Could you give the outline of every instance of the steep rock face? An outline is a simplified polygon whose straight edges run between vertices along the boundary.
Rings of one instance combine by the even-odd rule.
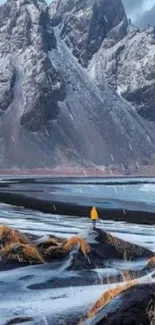
[[[56,41],[48,14],[48,9],[46,3],[41,0],[10,0],[0,8],[0,64],[1,68],[0,75],[0,114],[1,118],[0,122],[1,128],[0,134],[1,138],[1,147],[0,158],[3,166],[43,166],[42,158],[47,165],[47,160],[51,158],[51,148],[48,147],[45,139],[34,134],[34,132],[40,132],[48,126],[49,121],[54,120],[59,112],[58,101],[65,99],[65,85],[59,72],[55,70],[50,61],[47,52],[56,47]]]
[[[73,54],[78,58],[80,63],[84,66],[87,66],[89,59],[91,59],[94,53],[98,51],[105,37],[109,40],[111,44],[115,44],[119,40],[126,34],[127,30],[127,20],[125,12],[121,0],[88,0],[76,1],[70,0],[60,1],[56,0],[51,3],[50,9],[53,25],[58,25],[58,24],[62,26],[61,33],[61,38],[64,39],[68,46],[72,48]]]
[[[50,56],[52,64],[54,64],[56,68],[60,70],[66,85],[66,91],[67,95],[65,100],[59,106],[61,107],[59,117],[54,127],[55,131],[54,133],[55,141],[61,137],[65,140],[69,140],[70,146],[74,151],[77,148],[88,161],[101,165],[102,164],[108,165],[124,163],[129,164],[136,163],[136,160],[144,164],[151,161],[151,153],[154,149],[154,134],[148,124],[139,117],[128,104],[119,97],[114,90],[107,85],[106,80],[104,83],[104,90],[102,94],[99,90],[89,78],[88,74],[85,68],[81,67],[77,61],[72,55],[63,40],[61,40],[59,29],[55,28],[55,32],[57,40],[57,50],[52,50]]]
[[[59,0],[54,0],[50,7],[51,16],[53,25],[58,25],[61,29],[61,37],[72,50],[73,53],[84,67],[88,67],[88,71],[91,78],[102,91],[104,88],[106,78],[109,84],[124,98],[129,101],[140,115],[148,120],[155,121],[155,66],[154,62],[155,54],[155,30],[152,26],[141,32],[127,20],[121,0],[114,1],[110,0],[92,0],[86,1],[75,0],[77,1],[67,0],[63,1]]]
[[[130,30],[127,36],[125,37],[119,42],[113,46],[107,49],[104,43],[102,44],[101,48],[93,58],[88,69],[91,77],[98,85],[102,89],[104,86],[103,70],[109,84],[114,87],[119,94],[132,104],[141,116],[150,120],[155,121],[155,49],[155,31],[153,27],[151,27],[141,32],[135,28]]]
[[[119,35],[122,30],[122,38],[126,33],[126,17],[120,0],[80,2],[60,1],[54,2],[52,6],[57,4],[61,8],[66,4],[62,19],[56,17],[50,8],[53,18],[51,22],[46,3],[42,0],[10,0],[0,8],[0,62],[1,66],[0,79],[0,167],[16,166],[21,167],[37,167],[67,165],[71,164],[90,165],[94,164],[101,165],[121,165],[123,169],[129,164],[133,165],[153,163],[153,155],[155,148],[155,133],[152,127],[135,113],[130,105],[120,98],[112,88],[107,83],[102,77],[102,88],[97,87],[85,68],[79,64],[66,43],[67,35],[64,27],[68,14],[75,6],[79,8],[84,5],[89,17],[88,22],[97,23],[100,10],[109,7],[101,6],[111,2],[112,8],[112,22],[110,23],[109,11],[105,12],[104,22],[109,19],[108,42],[115,41],[114,35]],[[84,56],[87,65],[89,59],[98,49],[104,37],[104,27],[101,34],[97,26],[94,30],[92,26],[93,33],[83,33],[87,40],[82,45],[82,52],[88,53],[88,44],[94,44],[90,57]],[[120,11],[113,6],[117,1],[120,6]],[[98,13],[95,21],[94,14],[94,5]],[[95,36],[99,33],[99,39]]]
[[[13,101],[15,92],[21,92],[22,98],[22,103],[20,104],[21,124],[25,126],[28,130],[34,131],[38,131],[48,120],[53,118],[57,112],[58,108],[57,103],[58,98],[60,100],[64,98],[64,86],[60,76],[51,64],[47,55],[47,51],[54,47],[56,42],[54,36],[53,31],[48,18],[47,8],[44,2],[38,1],[21,0],[23,1],[8,1],[0,10],[0,63],[2,70],[0,75],[1,95],[1,111],[5,111]],[[17,83],[21,89],[17,89]]]

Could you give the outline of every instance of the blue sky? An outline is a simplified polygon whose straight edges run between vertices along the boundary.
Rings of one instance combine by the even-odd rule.
[[[133,19],[131,20],[140,27],[142,28],[147,26],[148,23],[155,25],[155,0],[122,0],[124,4],[126,11],[129,17]],[[0,4],[4,3],[6,1],[4,0],[0,0]],[[47,2],[50,2],[50,0],[47,0]]]

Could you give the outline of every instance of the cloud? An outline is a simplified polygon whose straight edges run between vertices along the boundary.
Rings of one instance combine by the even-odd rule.
[[[128,15],[132,14],[139,9],[140,10],[142,10],[143,6],[143,4],[144,0],[123,0],[124,5],[127,13]]]
[[[155,26],[155,5],[150,9],[152,10],[147,10],[149,11],[144,12],[142,16],[137,16],[135,23],[141,28],[145,28],[147,25],[148,24]]]
[[[146,24],[155,25],[155,0],[122,0],[127,14],[132,20],[132,22],[141,28],[144,28],[148,25]]]

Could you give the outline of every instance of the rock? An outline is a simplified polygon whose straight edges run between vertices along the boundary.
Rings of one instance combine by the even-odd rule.
[[[49,120],[56,117],[55,116],[58,110],[57,101],[62,100],[65,96],[63,81],[58,73],[51,64],[47,54],[52,48],[56,46],[56,42],[51,24],[49,19],[47,7],[43,1],[33,1],[22,0],[21,2],[9,0],[5,5],[0,8],[0,18],[2,22],[2,25],[0,29],[1,43],[1,57],[0,62],[3,67],[0,78],[1,86],[3,86],[2,93],[3,97],[2,99],[5,104],[3,110],[8,108],[11,102],[15,101],[15,97],[21,95],[22,99],[20,103],[20,124],[29,130],[34,131],[38,131]],[[4,64],[4,54],[6,58]],[[8,94],[6,103],[6,94]]]
[[[33,318],[31,317],[15,317],[17,318],[13,318],[5,323],[5,325],[22,324],[21,323],[33,321]]]
[[[65,240],[66,239],[59,238],[55,236],[51,235],[52,236],[42,237],[38,239],[34,242],[36,246],[37,246],[39,250],[43,250],[43,251],[51,247],[57,247],[62,245]]]
[[[145,258],[150,258],[154,256],[153,252],[143,247],[128,242],[120,239],[100,229],[89,229],[89,231],[87,232],[80,233],[79,236],[84,239],[88,243],[90,248],[90,252],[85,256],[79,250],[77,254],[74,254],[74,258],[72,264],[72,269],[80,269],[94,267],[103,267],[105,263],[108,259],[117,259],[128,260],[126,261]]]
[[[13,98],[13,90],[15,82],[15,70],[9,59],[3,58],[1,60],[0,83],[0,116],[2,116],[4,111],[6,110],[11,103]]]
[[[102,82],[102,71],[104,71],[104,75],[109,83],[118,93],[121,96],[131,103],[138,113],[143,117],[151,121],[155,121],[154,99],[155,87],[155,68],[154,64],[155,48],[155,31],[153,27],[142,31],[141,32],[137,29],[130,30],[127,35],[121,40],[109,48],[107,48],[103,41],[101,48],[93,58],[88,69],[90,76],[92,76],[94,81],[98,84],[101,89],[104,88],[104,79]]]
[[[151,121],[155,121],[154,97],[155,89],[155,67],[154,63],[155,49],[155,28],[150,26],[141,31],[128,20],[123,6],[122,1],[94,0],[81,2],[80,0],[73,1],[69,0],[62,1],[54,0],[50,6],[50,12],[53,26],[58,26],[61,30],[61,37],[71,49],[73,53],[78,60],[84,67],[88,66],[88,70],[90,77],[101,90],[105,90],[105,77],[108,82],[118,93],[122,97],[133,105],[134,109],[143,117]]]
[[[24,234],[17,230],[12,228],[10,228],[6,225],[2,225],[1,227],[0,225],[0,245],[2,248],[2,250],[12,244],[29,244],[29,240]]]
[[[65,244],[65,239],[56,237],[54,236],[48,236],[50,237],[41,238],[34,242],[38,250],[41,254],[46,262],[51,262],[55,259],[56,260],[61,260],[68,256],[68,251],[65,251],[63,247],[64,242]]]
[[[149,259],[146,265],[143,270],[143,271],[148,273],[149,272],[150,272],[155,269],[155,256],[153,256],[153,257]]]
[[[23,168],[54,167],[65,166],[70,167],[102,165],[108,166],[112,164],[124,170],[124,164],[132,166],[154,163],[155,137],[154,128],[135,113],[130,105],[116,94],[103,77],[99,87],[90,74],[90,65],[87,71],[83,66],[87,66],[99,51],[104,41],[106,49],[115,44],[127,34],[127,19],[121,1],[98,0],[84,1],[76,0],[54,1],[50,7],[42,0],[7,0],[9,1],[0,7],[0,63],[3,67],[0,74],[0,168],[8,168],[12,167]],[[83,67],[79,64],[74,55],[78,57]],[[68,45],[73,49],[73,55],[69,49]]]
[[[152,283],[148,284],[142,284],[134,286],[112,299],[108,305],[104,307],[98,312],[94,318],[87,320],[80,324],[85,325],[126,325],[137,324],[138,319],[138,324],[145,325],[149,325],[154,324],[154,319],[155,297],[154,295],[155,285]]]
[[[20,262],[22,266],[23,265],[28,264],[26,265],[37,264],[43,264],[45,263],[43,258],[35,246],[28,244],[20,244],[16,243],[18,244],[13,244],[9,246],[2,251],[1,252],[1,259],[3,262],[4,264],[4,260],[7,263],[19,263],[18,267],[19,265],[20,267]]]
[[[7,159],[5,163],[16,163],[20,165],[20,157],[25,154],[22,148],[25,140],[25,149],[28,145],[30,139],[24,140],[28,131],[30,133],[40,131],[49,123],[49,121],[55,119],[59,111],[58,102],[65,98],[65,85],[59,72],[52,65],[47,52],[56,47],[56,41],[49,17],[47,5],[44,1],[26,0],[18,1],[10,0],[0,8],[0,64],[2,68],[0,75],[0,104],[1,126],[1,134],[5,148],[4,155],[8,155]],[[38,145],[31,143],[35,151],[41,150],[46,151],[42,147],[37,149]],[[16,148],[10,148],[14,141]],[[35,159],[32,154],[33,165]],[[9,133],[7,127],[9,124]],[[17,160],[15,157],[17,154]]]
[[[79,60],[79,61],[83,66],[87,66],[88,60],[92,58],[93,54],[97,52],[100,48],[103,40],[107,37],[111,39],[115,42],[120,39],[120,37],[126,35],[127,25],[127,18],[121,0],[114,1],[104,0],[92,0],[75,1],[70,0],[60,1],[56,0],[51,3],[50,9],[52,20],[53,26],[60,24],[61,26],[61,38],[64,39],[68,46],[72,49],[73,53]]]
[[[56,237],[52,235],[38,238],[39,237],[29,234],[27,236],[15,229],[11,229],[6,226],[0,226],[0,242],[1,246],[0,255],[1,259],[0,266],[1,269],[19,267],[31,264],[42,264],[45,262],[51,262],[63,260],[66,258],[68,261],[68,267],[74,270],[95,268],[98,267],[107,267],[106,263],[108,259],[120,259],[128,261],[145,258],[149,260],[145,268],[141,271],[125,270],[117,274],[118,281],[122,281],[122,279],[132,279],[146,275],[147,271],[153,269],[155,257],[153,252],[145,248],[120,239],[98,228],[94,229],[90,229],[68,239]],[[114,277],[109,276],[109,281]]]

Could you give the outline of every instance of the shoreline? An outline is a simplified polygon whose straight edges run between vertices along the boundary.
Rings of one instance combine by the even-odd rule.
[[[10,205],[23,207],[27,209],[30,209],[43,212],[44,213],[50,213],[54,215],[64,215],[78,217],[89,217],[90,212],[90,208],[92,204],[85,206],[81,204],[62,202],[54,200],[39,199],[21,194],[6,192],[0,192],[0,203],[10,204]],[[155,212],[150,212],[138,209],[136,210],[131,210],[128,208],[104,208],[98,207],[96,204],[101,220],[128,221],[126,222],[151,225],[155,224]]]
[[[31,177],[35,176],[46,177],[65,177],[69,178],[76,177],[81,177],[85,178],[90,177],[102,177],[109,178],[113,177],[120,178],[126,177],[124,178],[137,177],[155,177],[155,165],[148,165],[142,166],[144,165],[133,165],[126,168],[122,165],[121,167],[113,165],[108,167],[106,166],[97,166],[92,168],[84,167],[65,167],[55,168],[51,167],[31,168],[8,168],[0,169],[0,176],[27,176]]]

